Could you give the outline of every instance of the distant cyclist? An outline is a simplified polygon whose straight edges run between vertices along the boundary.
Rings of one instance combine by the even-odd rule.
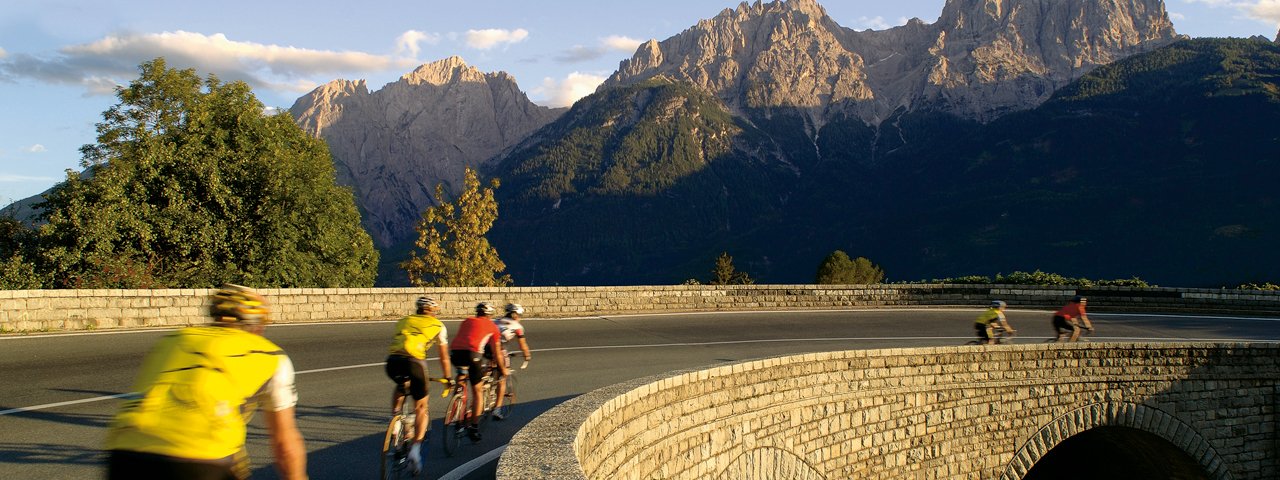
[[[114,418],[107,435],[108,479],[171,479],[218,480],[244,479],[250,475],[245,447],[246,425],[256,404],[262,407],[278,474],[285,479],[306,479],[306,454],[303,438],[296,426],[294,411],[297,401],[293,364],[281,348],[260,335],[269,321],[269,311],[262,296],[247,287],[226,284],[212,294],[211,325],[184,328],[161,339],[145,358],[132,391],[138,392],[126,402]]]
[[[1054,314],[1053,323],[1057,333],[1057,341],[1061,342],[1069,335],[1068,341],[1073,342],[1078,341],[1083,329],[1091,333],[1095,331],[1086,313],[1087,298],[1077,295],[1067,304]]]
[[[433,343],[437,346],[443,375],[448,376],[451,371],[446,328],[435,316],[440,310],[439,304],[431,298],[421,297],[416,300],[416,313],[397,321],[395,336],[389,348],[389,355],[386,360],[385,371],[388,377],[399,383],[408,378],[410,386],[409,391],[414,399],[415,423],[415,435],[409,456],[416,474],[422,470],[421,443],[425,440],[429,424],[426,356],[427,350]],[[404,396],[400,389],[395,388],[392,400],[392,412],[398,411]]]
[[[531,353],[525,338],[525,329],[520,321],[525,309],[519,304],[512,303],[505,307],[506,316],[494,321],[499,330],[504,348],[506,343],[514,338],[517,340],[526,365],[531,359]],[[506,393],[506,382],[498,381],[497,396],[495,407],[494,419],[500,421],[504,419],[499,412]]]
[[[1011,327],[1004,312],[1007,306],[1005,301],[996,300],[991,303],[989,308],[981,314],[975,320],[975,329],[981,342],[988,344],[993,344],[997,343],[994,333],[994,327],[1002,328],[1010,334],[1015,334],[1016,330]]]
[[[470,418],[471,424],[467,426],[467,433],[472,442],[478,442],[482,439],[478,429],[478,422],[483,413],[483,386],[481,378],[487,365],[486,358],[492,359],[497,364],[497,371],[507,376],[510,372],[506,364],[506,356],[501,343],[501,333],[493,321],[492,317],[496,310],[489,302],[482,302],[476,305],[476,316],[465,319],[460,326],[457,336],[450,343],[450,350],[453,365],[469,378],[471,388],[472,414]]]

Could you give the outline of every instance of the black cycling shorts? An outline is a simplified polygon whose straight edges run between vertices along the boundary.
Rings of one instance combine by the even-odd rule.
[[[1071,321],[1064,317],[1055,315],[1053,318],[1053,325],[1059,332],[1066,331],[1073,331],[1078,328],[1073,321]]]
[[[108,480],[162,479],[185,480],[240,480],[248,476],[237,476],[233,460],[206,461],[192,460],[154,454],[121,450],[113,450],[108,453]]]
[[[989,325],[980,323],[975,323],[974,326],[978,337],[984,339],[991,339],[988,335],[988,331]]]
[[[408,356],[398,355],[389,355],[386,361],[385,369],[387,376],[398,384],[408,380],[410,384],[410,394],[417,400],[427,398],[427,374],[425,361]]]
[[[479,352],[473,352],[469,350],[451,350],[450,353],[451,362],[455,368],[460,370],[465,368],[468,372],[469,382],[473,385],[480,384],[484,371],[488,364],[484,354]]]

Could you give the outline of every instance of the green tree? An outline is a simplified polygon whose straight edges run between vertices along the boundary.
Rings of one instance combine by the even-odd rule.
[[[747,273],[737,271],[733,263],[733,259],[727,252],[723,252],[716,259],[714,268],[712,272],[712,279],[707,283],[710,285],[749,285],[755,282]]]
[[[464,175],[464,189],[454,202],[447,201],[443,184],[437,185],[434,197],[436,205],[426,209],[421,220],[416,227],[419,237],[415,244],[420,251],[411,251],[409,259],[401,263],[413,285],[450,287],[469,286],[506,286],[512,283],[510,275],[501,274],[507,267],[486,237],[498,215],[498,206],[493,194],[500,184],[498,179],[491,179],[489,187],[482,189],[477,173],[468,167]]]
[[[214,75],[203,80],[192,70],[169,69],[161,58],[140,65],[140,77],[117,91],[118,103],[107,110],[97,128],[97,143],[82,147],[84,175],[68,171],[66,181],[55,188],[39,206],[47,223],[40,230],[42,262],[48,266],[56,287],[87,288],[203,287],[231,282],[263,287],[314,287],[371,286],[376,275],[377,253],[368,234],[360,226],[352,192],[336,184],[334,168],[325,143],[302,132],[286,112],[269,115],[244,82],[221,83]]]
[[[33,262],[37,239],[34,231],[16,219],[9,217],[0,217],[0,289],[37,289],[43,286],[43,279]]]
[[[881,283],[884,278],[884,271],[865,257],[860,257],[851,260],[846,253],[840,250],[836,250],[825,258],[818,268],[815,284],[874,284]]]

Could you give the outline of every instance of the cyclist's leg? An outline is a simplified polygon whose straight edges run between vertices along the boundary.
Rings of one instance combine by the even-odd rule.
[[[411,359],[409,367],[410,375],[410,393],[414,399],[415,423],[415,444],[424,441],[429,424],[428,411],[428,402],[427,373],[425,361],[418,359]]]
[[[392,393],[391,403],[393,415],[399,412],[404,395],[402,384],[408,380],[409,373],[408,364],[403,360],[407,357],[396,355],[392,355],[387,358],[384,369],[386,374],[396,385]]]
[[[1056,342],[1062,342],[1067,336],[1067,332],[1072,331],[1072,326],[1064,317],[1055,315],[1053,318],[1053,323],[1056,333]]]
[[[1070,323],[1071,323],[1072,332],[1070,336],[1070,341],[1074,342],[1078,341],[1083,329],[1080,325],[1078,320],[1073,319]]]
[[[506,387],[501,370],[498,366],[497,360],[494,357],[492,348],[489,344],[485,344],[485,357],[490,363],[490,378],[493,383],[492,387],[496,387],[496,397],[493,409],[497,411],[502,405]]]

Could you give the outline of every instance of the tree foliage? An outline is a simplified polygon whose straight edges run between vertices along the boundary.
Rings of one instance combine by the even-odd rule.
[[[951,278],[929,280],[928,282],[911,282],[915,283],[972,284],[1032,285],[1037,286],[1076,286],[1081,287],[1116,286],[1146,288],[1156,286],[1136,277],[1124,279],[1093,279],[1069,277],[1059,274],[1036,270],[1032,272],[1016,271],[1006,275],[999,272],[994,278],[986,276],[975,275]]]
[[[755,282],[746,272],[737,271],[733,263],[733,258],[726,252],[722,252],[716,259],[709,285],[749,285]]]
[[[493,194],[500,184],[497,178],[490,180],[489,188],[482,188],[477,173],[468,167],[465,172],[463,190],[454,202],[447,201],[444,185],[437,185],[434,195],[436,205],[426,209],[416,229],[420,235],[415,244],[420,251],[410,251],[410,258],[401,264],[413,284],[448,287],[469,286],[506,286],[512,283],[510,275],[499,275],[507,268],[486,237],[498,215],[498,206]]]
[[[836,250],[825,258],[819,266],[815,280],[815,284],[872,284],[881,283],[885,276],[883,270],[865,257],[860,257],[851,260],[847,254],[840,250]]]
[[[45,224],[40,229],[41,263],[50,271],[54,287],[98,288],[203,287],[229,282],[265,287],[315,287],[372,286],[376,273],[377,253],[368,234],[361,229],[352,193],[336,184],[333,165],[325,143],[304,133],[285,112],[269,115],[244,82],[223,83],[212,75],[203,80],[193,70],[169,69],[161,58],[140,65],[141,76],[116,92],[120,102],[107,110],[97,128],[97,143],[81,147],[85,176],[69,171],[65,182],[54,188],[40,207]]]
[[[37,239],[34,231],[15,219],[8,217],[0,217],[0,289],[39,289],[43,284],[42,276],[38,271],[33,261],[35,257]]]

